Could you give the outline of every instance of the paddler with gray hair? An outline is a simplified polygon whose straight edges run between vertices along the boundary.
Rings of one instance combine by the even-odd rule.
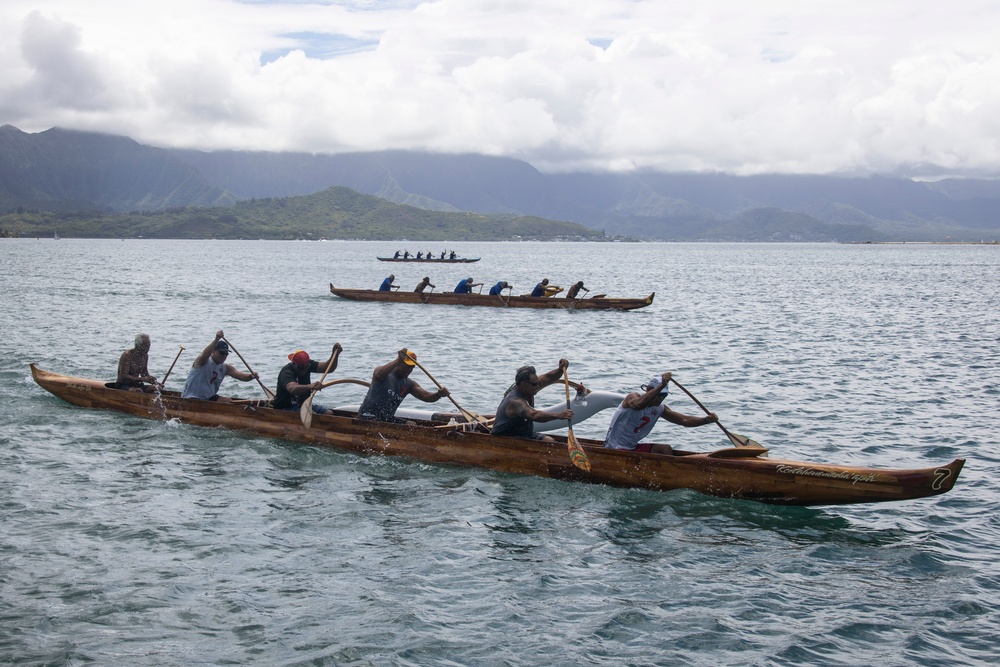
[[[687,427],[698,427],[717,422],[718,418],[714,412],[704,417],[690,416],[672,410],[663,403],[668,394],[668,386],[671,376],[670,371],[658,376],[654,376],[645,384],[641,386],[642,392],[632,392],[627,395],[612,417],[605,441],[605,447],[614,449],[665,454],[673,454],[671,445],[644,443],[639,442],[651,432],[660,416],[672,423]]]

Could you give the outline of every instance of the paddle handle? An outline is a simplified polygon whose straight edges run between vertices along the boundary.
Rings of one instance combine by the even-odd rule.
[[[670,380],[694,401],[707,415],[711,415],[711,413],[704,404],[682,385],[671,376]],[[716,420],[715,422],[731,442],[742,442],[740,438],[737,438],[726,429],[721,423],[721,421]]]
[[[484,421],[482,417],[461,407],[449,393],[447,397],[450,401],[468,421],[480,423]],[[417,360],[407,356],[424,374],[437,386],[440,391],[443,387],[424,366],[420,364]]]
[[[323,383],[330,370],[339,356],[341,350],[335,350],[326,366],[324,372],[319,381],[320,388],[324,387]],[[305,403],[311,405],[313,398],[320,389],[316,389],[311,391]]]
[[[426,368],[417,361],[417,360],[407,356],[422,372],[426,374],[429,379],[436,385],[439,390],[443,389],[443,387]],[[460,406],[457,403],[449,393],[447,397],[454,406],[464,415],[468,417],[466,411]]]
[[[568,378],[568,369],[564,369],[564,375],[563,373],[564,380],[566,403],[566,409],[570,411],[571,407],[570,386]],[[570,426],[571,428],[571,421]]]
[[[181,353],[185,350],[185,346],[180,346],[178,352],[166,373],[160,383],[161,387],[165,386],[166,381],[175,365]]]
[[[300,407],[300,418],[303,424],[306,428],[310,428],[312,421],[312,403],[315,395],[320,389],[313,389]],[[339,356],[340,350],[335,348],[319,382],[321,390],[324,381],[327,375]]]
[[[337,350],[332,355],[320,380],[320,385],[322,385],[327,375],[339,356],[341,350]]]
[[[231,342],[227,339],[223,338],[229,346],[236,354],[247,368],[250,373],[253,374],[255,373],[247,362]],[[262,383],[258,375],[255,378],[267,397],[272,400],[275,398],[275,394]]]

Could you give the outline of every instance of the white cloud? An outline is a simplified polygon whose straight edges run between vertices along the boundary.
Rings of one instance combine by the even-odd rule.
[[[482,0],[307,2],[208,0],[92,0],[6,0],[0,8],[0,121],[34,132],[53,126],[126,134],[141,142],[165,146],[330,152],[398,148],[511,155],[547,170],[644,168],[732,172],[955,174],[1000,176],[1000,55],[1000,10],[993,2],[971,0],[951,6],[919,0],[762,1],[704,0],[699,3],[623,0]]]

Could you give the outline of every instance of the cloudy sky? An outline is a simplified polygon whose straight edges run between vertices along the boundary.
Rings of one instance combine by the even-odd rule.
[[[125,135],[154,146],[337,153],[393,148],[500,155],[526,160],[543,171],[656,169],[746,174],[776,172],[1000,177],[1000,4],[994,0],[685,0],[328,0],[4,0],[0,7],[0,122],[34,133],[55,126]]]

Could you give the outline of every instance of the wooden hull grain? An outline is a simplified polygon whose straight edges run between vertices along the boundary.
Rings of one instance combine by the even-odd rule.
[[[571,299],[554,297],[509,296],[472,293],[466,294],[458,294],[450,292],[425,292],[385,291],[361,289],[339,288],[330,283],[330,290],[333,295],[347,300],[438,305],[455,305],[512,308],[588,310],[633,310],[647,307],[653,303],[655,292],[644,298],[608,298]]]
[[[599,441],[580,439],[593,468],[586,473],[570,463],[565,442],[548,443],[445,428],[431,424],[403,425],[355,420],[351,414],[315,415],[309,428],[304,427],[297,411],[274,410],[261,401],[242,401],[229,404],[180,398],[176,391],[153,395],[107,388],[103,381],[76,378],[43,371],[31,363],[32,376],[38,385],[63,400],[79,407],[114,410],[138,417],[160,420],[175,419],[190,425],[225,428],[368,455],[377,454],[408,457],[434,463],[479,467],[503,472],[659,491],[688,488],[712,496],[760,501],[773,504],[811,506],[907,500],[942,494],[952,489],[964,464],[964,458],[936,468],[894,470],[790,461],[763,457],[764,449],[724,449],[708,453],[678,452],[672,456],[605,449]]]

